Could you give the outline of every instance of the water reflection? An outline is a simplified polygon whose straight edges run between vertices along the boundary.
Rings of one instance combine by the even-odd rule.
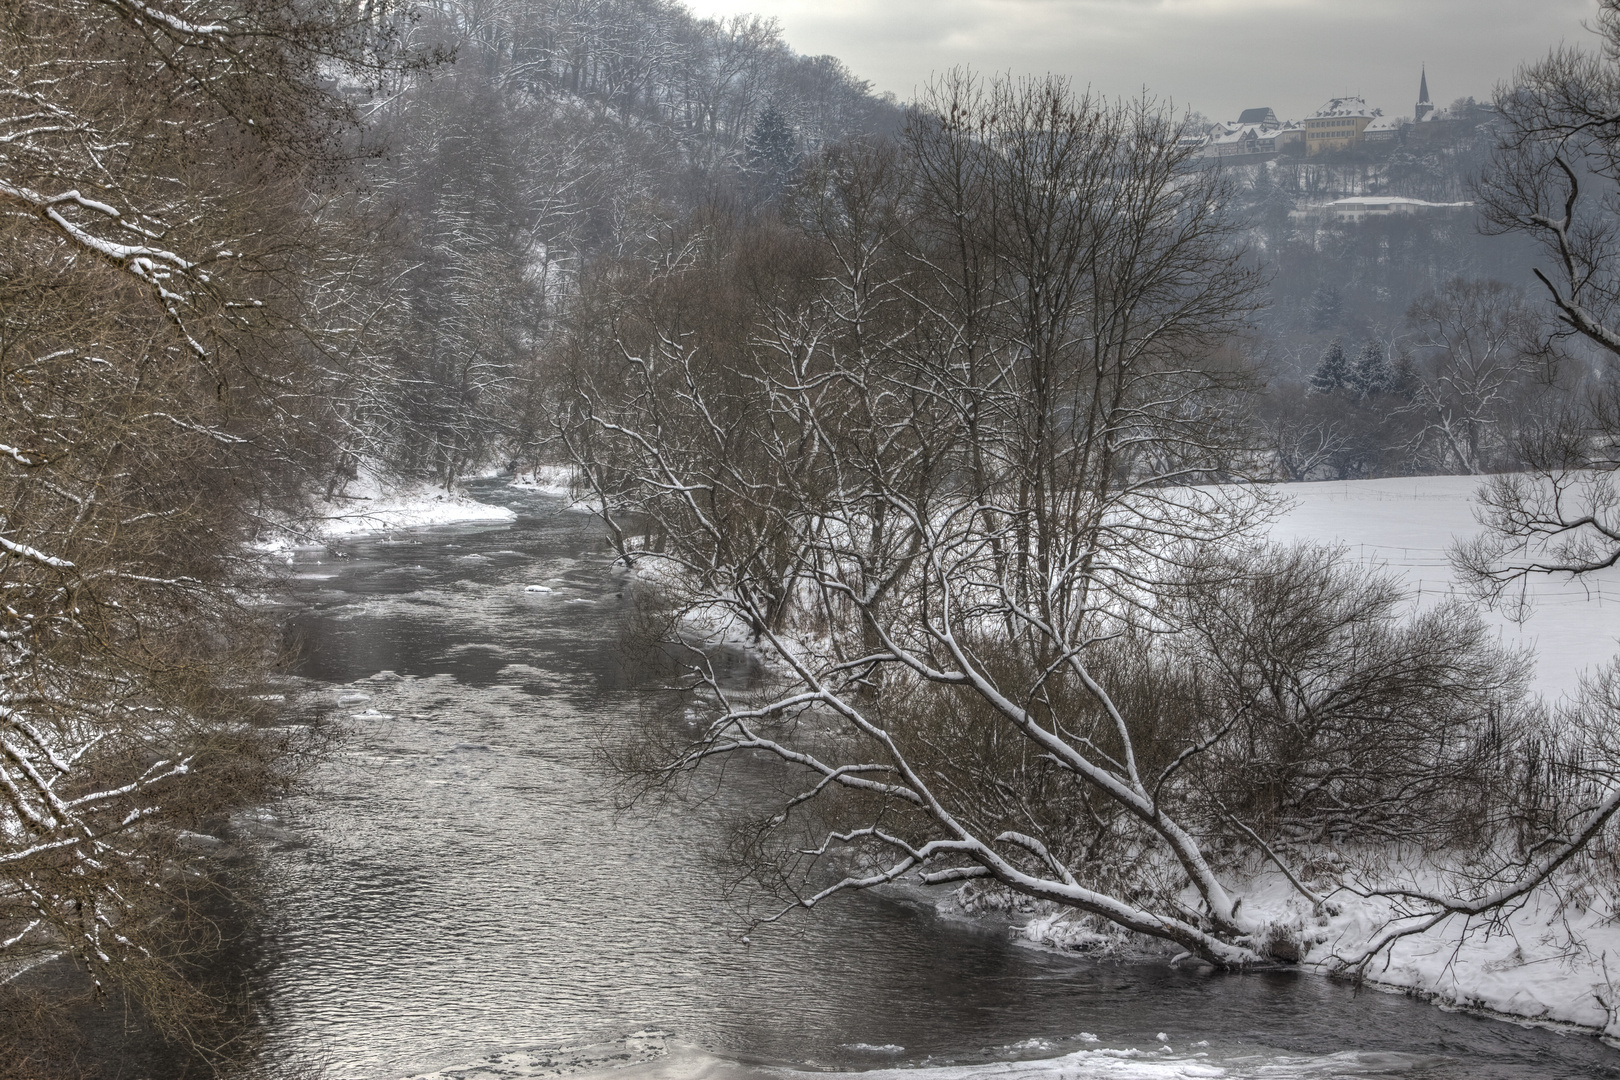
[[[1003,930],[947,919],[923,905],[868,894],[741,940],[739,913],[721,900],[728,883],[699,855],[718,840],[727,799],[690,812],[617,811],[600,748],[638,718],[647,698],[619,645],[629,613],[623,587],[590,520],[542,498],[488,484],[483,493],[520,511],[512,527],[451,530],[298,557],[309,696],[351,731],[345,746],[320,772],[310,793],[241,823],[267,843],[265,909],[276,914],[262,994],[274,1054],[324,1060],[331,1077],[390,1078],[448,1069],[461,1076],[557,1073],[559,1047],[620,1046],[627,1032],[667,1032],[671,1043],[632,1069],[663,1077],[787,1066],[801,1069],[944,1068],[1080,1053],[1056,1068],[1071,1075],[1395,1075],[1432,1077],[1619,1076],[1613,1053],[1595,1042],[1442,1012],[1404,999],[1286,974],[1228,978],[1152,964],[1089,963],[1014,946]],[[576,1068],[635,1063],[628,1057],[569,1057]]]

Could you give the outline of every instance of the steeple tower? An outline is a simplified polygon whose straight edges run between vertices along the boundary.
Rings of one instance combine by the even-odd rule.
[[[1426,64],[1422,71],[1419,98],[1414,111],[1414,120],[1419,123],[1435,108],[1430,100],[1429,92],[1426,79]]]

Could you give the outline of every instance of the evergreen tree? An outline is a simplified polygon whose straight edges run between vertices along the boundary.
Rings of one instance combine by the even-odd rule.
[[[1354,373],[1339,340],[1334,340],[1327,348],[1309,381],[1312,392],[1322,394],[1328,394],[1351,384]]]
[[[1350,377],[1348,385],[1361,397],[1390,392],[1395,388],[1396,375],[1381,344],[1375,339],[1364,344]]]
[[[779,188],[798,168],[800,157],[797,148],[797,137],[792,127],[774,106],[767,106],[760,115],[747,141],[748,169],[764,177],[773,188]]]

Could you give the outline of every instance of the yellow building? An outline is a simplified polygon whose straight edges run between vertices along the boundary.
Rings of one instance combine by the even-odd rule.
[[[1361,145],[1364,130],[1376,117],[1376,113],[1368,110],[1364,100],[1358,97],[1333,98],[1304,122],[1306,155],[1310,156],[1333,150],[1340,150]]]

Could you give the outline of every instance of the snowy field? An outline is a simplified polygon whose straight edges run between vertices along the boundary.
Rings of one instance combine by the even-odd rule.
[[[1481,482],[1474,477],[1417,477],[1400,479],[1290,484],[1279,489],[1293,504],[1273,527],[1272,537],[1279,541],[1311,540],[1343,544],[1351,557],[1402,576],[1418,604],[1432,603],[1458,588],[1447,559],[1447,549],[1456,541],[1482,532],[1473,512],[1473,497]],[[1532,648],[1538,661],[1532,688],[1552,699],[1575,688],[1581,673],[1605,664],[1620,651],[1620,567],[1575,580],[1546,578],[1530,583],[1531,614],[1521,627],[1497,612],[1486,613],[1507,644]]]
[[[1499,925],[1489,926],[1455,917],[1426,933],[1401,940],[1366,975],[1377,986],[1431,998],[1437,1003],[1555,1026],[1568,1025],[1620,1040],[1620,912],[1613,897],[1560,894],[1543,888]],[[1279,489],[1290,504],[1270,530],[1273,540],[1336,543],[1367,567],[1394,573],[1405,581],[1415,605],[1428,605],[1459,592],[1446,552],[1458,540],[1482,532],[1473,512],[1478,477],[1426,477],[1383,480],[1294,484]],[[1506,643],[1530,649],[1537,660],[1532,687],[1550,701],[1577,690],[1582,674],[1609,663],[1620,647],[1620,571],[1612,569],[1577,580],[1544,578],[1529,583],[1530,615],[1521,625],[1494,611],[1484,613]],[[1340,914],[1316,918],[1277,874],[1263,874],[1241,889],[1248,909],[1293,925],[1311,948],[1306,963],[1321,965],[1335,953],[1353,954],[1373,938],[1389,913],[1384,905],[1339,894]],[[1062,948],[1085,944],[1086,931],[1046,914],[1023,927],[1031,942]],[[1132,1069],[1171,1068],[1165,1075],[1237,1075],[1220,1071],[1198,1073],[1205,1063],[1110,1061],[1099,1075],[1140,1075]],[[1428,876],[1421,866],[1407,869],[1419,882]]]

